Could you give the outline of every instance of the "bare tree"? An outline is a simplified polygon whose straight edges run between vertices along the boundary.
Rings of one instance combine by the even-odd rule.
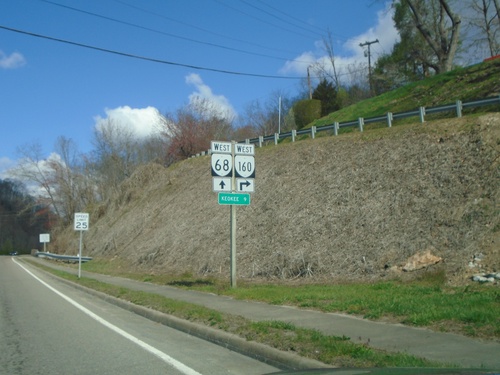
[[[74,141],[64,137],[59,137],[55,146],[55,152],[44,158],[39,143],[20,148],[21,159],[17,167],[11,171],[12,176],[28,184],[32,187],[33,194],[37,196],[39,202],[49,205],[63,223],[69,222],[76,211],[83,208],[95,199],[93,184],[83,173],[83,164]]]
[[[33,187],[33,194],[41,201],[52,208],[58,217],[62,217],[62,213],[61,208],[58,202],[57,192],[54,183],[54,174],[50,164],[43,155],[42,148],[39,143],[33,143],[18,148],[20,159],[17,166],[8,172],[10,176],[23,182]]]
[[[333,37],[329,29],[327,36],[323,38],[323,45],[327,53],[329,62],[331,66],[330,65],[330,69],[321,68],[319,65],[318,68],[324,72],[324,78],[329,78],[333,83],[337,91],[340,89],[341,85],[340,78],[337,69],[335,59],[335,55],[333,45]]]
[[[38,245],[39,241],[39,234],[51,229],[51,219],[54,219],[47,207],[41,204],[29,194],[24,184],[17,180],[4,180],[0,179],[0,220],[0,239],[0,254],[5,255],[13,251],[27,252]]]
[[[500,1],[498,0],[493,0],[494,5],[495,7],[497,19],[498,22],[500,22]]]
[[[103,199],[110,197],[124,179],[131,175],[136,166],[137,141],[132,131],[118,124],[111,119],[107,119],[99,127],[94,129],[93,139],[92,141],[94,148],[90,162],[91,168],[100,199]]]
[[[167,157],[168,163],[170,163],[187,158],[198,153],[209,149],[211,140],[229,140],[232,133],[232,119],[224,116],[227,114],[221,113],[211,102],[204,99],[198,99],[173,113],[167,114],[163,132],[164,136],[168,138],[169,142]]]
[[[342,105],[350,105],[356,103],[360,101],[368,98],[371,96],[369,83],[367,79],[366,72],[366,66],[362,63],[352,63],[354,64],[349,64],[346,68],[347,73],[346,73],[349,84],[347,90],[346,88],[347,93],[345,101]]]
[[[415,27],[417,28],[434,54],[435,60],[426,62],[438,73],[445,72],[451,70],[454,58],[458,47],[461,22],[461,18],[457,13],[453,12],[447,0],[400,0],[406,2],[410,9],[413,17]]]
[[[468,28],[472,36],[469,41],[470,47],[476,50],[483,48],[486,44],[489,52],[489,56],[494,56],[500,53],[500,44],[499,40],[500,36],[500,19],[498,11],[498,0],[471,0],[470,3],[471,14],[468,18]]]
[[[271,134],[275,132],[275,127],[272,123],[268,118],[267,112],[265,111],[263,103],[260,100],[256,99],[247,104],[241,117],[240,118],[240,127],[245,127],[253,130],[255,135],[262,135]]]
[[[63,137],[59,137],[56,143],[55,152],[60,156],[57,158],[52,158],[46,161],[52,173],[52,181],[57,198],[58,204],[60,207],[60,212],[66,218],[71,218],[75,212],[82,208],[79,191],[79,184],[78,180],[81,180],[78,175],[78,168],[77,164],[78,160],[76,144],[70,139]]]
[[[295,126],[293,115],[291,112],[294,100],[285,93],[279,91],[275,91],[269,95],[267,100],[263,102],[258,100],[254,100],[247,105],[243,114],[240,120],[240,127],[253,128],[256,135],[268,135],[293,129]]]
[[[57,139],[54,150],[58,157],[47,160],[47,163],[52,171],[53,178],[53,182],[58,202],[65,217],[71,219],[74,213],[84,209],[97,200],[95,174],[90,170],[87,156],[80,153],[75,142],[71,139],[62,136]]]

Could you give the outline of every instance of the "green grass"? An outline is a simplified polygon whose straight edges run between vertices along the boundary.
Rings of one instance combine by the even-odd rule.
[[[384,115],[388,112],[403,112],[415,109],[421,106],[430,107],[453,103],[459,100],[466,102],[484,98],[493,94],[498,95],[498,78],[500,71],[500,61],[499,59],[465,68],[459,68],[452,71],[409,84],[405,86],[344,108],[315,121],[307,127],[331,124],[336,121],[341,122],[355,120],[360,117],[366,118]],[[482,112],[492,110],[499,111],[499,105],[469,109],[463,113]],[[404,120],[396,120],[395,124],[410,122],[415,122],[415,118]],[[433,115],[427,119],[439,117],[444,115]],[[376,124],[366,126],[372,128]]]
[[[321,285],[292,286],[286,285],[256,285],[230,290],[226,290],[222,293],[240,299],[256,300],[279,305],[291,305],[303,308],[315,309],[325,312],[342,312],[358,315],[368,319],[386,319],[410,325],[436,328],[442,331],[451,331],[473,336],[492,338],[500,338],[500,293],[497,289],[478,285],[470,288],[457,288],[432,285],[423,282],[405,283],[393,281],[371,284]]]
[[[447,367],[451,365],[431,361],[403,353],[393,353],[372,348],[365,344],[352,343],[348,337],[327,336],[315,330],[299,328],[290,323],[279,321],[266,321],[254,322],[239,316],[223,313],[198,305],[174,300],[154,294],[126,289],[85,277],[79,278],[74,274],[54,269],[34,262],[30,263],[67,280],[121,299],[184,319],[216,328],[238,335],[250,341],[262,343],[281,350],[294,352],[304,357],[318,360],[328,365],[343,367]],[[103,268],[102,264],[97,267]]]
[[[251,323],[252,330],[246,332],[250,340],[260,337],[263,343],[285,351],[293,351],[300,355],[315,359],[328,364],[341,363],[341,367],[365,367],[368,363],[373,367],[427,367],[431,364],[426,360],[402,353],[383,353],[364,344],[356,344],[350,341],[349,337],[327,336],[315,330],[298,328],[288,323],[277,321],[263,321]]]
[[[460,333],[468,336],[495,339],[500,338],[500,291],[494,287],[477,284],[459,287],[447,286],[445,271],[430,272],[414,282],[390,281],[373,283],[323,284],[312,284],[302,285],[253,283],[240,281],[238,288],[232,289],[227,281],[213,278],[197,278],[190,274],[176,275],[147,275],[129,272],[117,272],[116,264],[103,260],[94,260],[83,265],[83,269],[88,271],[127,277],[137,280],[224,295],[243,300],[255,300],[277,305],[288,305],[328,312],[339,312],[357,315],[372,320],[383,319],[410,325],[432,328],[439,331]]]

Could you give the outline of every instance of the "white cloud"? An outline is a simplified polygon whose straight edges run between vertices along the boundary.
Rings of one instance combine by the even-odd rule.
[[[315,53],[311,51],[303,53],[291,61],[287,61],[283,67],[281,68],[279,72],[284,75],[295,74],[303,74],[307,72],[307,68],[317,62],[317,57]]]
[[[9,55],[6,55],[1,49],[0,52],[0,68],[5,69],[15,69],[20,67],[26,64],[26,61],[23,55],[17,52],[15,52]]]
[[[360,60],[365,59],[364,54],[364,49],[360,47],[360,44],[370,41],[378,40],[379,41],[376,45],[372,45],[372,51],[375,47],[377,51],[383,51],[383,53],[390,53],[394,45],[399,39],[399,35],[397,30],[394,25],[393,18],[393,10],[389,2],[387,3],[385,9],[378,12],[377,15],[377,24],[373,27],[369,29],[364,33],[348,40],[344,45],[345,49],[351,52],[351,55]]]
[[[10,169],[14,167],[16,163],[12,160],[7,157],[0,157],[0,179],[4,179],[9,178],[8,171]]]
[[[371,46],[372,58],[372,65],[381,53],[390,53],[395,43],[400,39],[392,18],[394,12],[389,1],[385,8],[377,13],[377,22],[375,26],[370,28],[365,32],[348,40],[343,44],[341,49],[343,53],[337,53],[335,57],[336,66],[338,70],[344,71],[346,67],[351,65],[366,64],[367,60],[364,54],[365,50],[359,46],[367,41],[379,40],[379,43]],[[286,62],[279,72],[284,75],[296,74],[305,76],[308,67],[316,63],[322,66],[330,66],[329,58],[325,53],[322,40],[315,43],[315,51],[304,52],[293,60]]]
[[[0,178],[17,180],[24,184],[29,195],[35,197],[49,198],[47,191],[38,183],[34,182],[33,178],[41,180],[50,180],[50,175],[53,171],[51,164],[55,163],[65,165],[61,157],[58,153],[52,152],[47,158],[37,160],[30,157],[18,159],[17,161],[13,161],[7,158],[0,158]],[[6,170],[1,170],[3,166]]]
[[[97,116],[94,118],[96,129],[100,131],[108,122],[113,124],[113,125],[131,132],[139,138],[144,138],[159,133],[161,129],[161,125],[163,121],[163,117],[157,109],[153,107],[139,108],[132,108],[128,106],[124,106],[113,109],[105,108],[106,117]]]
[[[213,93],[211,88],[202,81],[201,77],[197,74],[192,73],[185,77],[186,83],[195,87],[196,91],[189,95],[190,104],[196,103],[197,100],[201,99],[205,100],[212,105],[212,109],[217,112],[216,113],[224,118],[232,120],[236,117],[236,112],[226,97],[222,95],[217,95]]]

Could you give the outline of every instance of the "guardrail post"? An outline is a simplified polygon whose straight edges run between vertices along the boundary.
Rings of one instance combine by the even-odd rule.
[[[276,146],[278,143],[279,138],[279,134],[277,133],[275,133],[274,136],[274,142]]]
[[[361,117],[358,118],[358,123],[360,132],[363,132],[364,123],[364,119]]]
[[[245,139],[245,144],[250,144],[250,139]]]
[[[293,142],[295,142],[295,138],[296,138],[297,131],[295,129],[291,131],[292,141]]]
[[[461,100],[457,100],[456,103],[456,109],[457,117],[462,117],[462,102]]]
[[[393,117],[393,113],[392,112],[388,112],[387,115],[387,123],[389,128],[393,127],[392,126]]]
[[[263,143],[263,136],[259,136],[259,140],[258,143],[260,148],[262,147]]]
[[[423,123],[425,122],[425,107],[420,107],[419,111],[420,113],[420,122]]]
[[[312,126],[311,129],[311,136],[313,140],[315,138],[316,130],[316,126]]]

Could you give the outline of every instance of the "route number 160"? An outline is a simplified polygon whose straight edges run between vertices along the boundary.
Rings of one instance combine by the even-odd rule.
[[[236,177],[249,178],[255,178],[255,165],[254,156],[240,155],[235,155],[235,167]]]

